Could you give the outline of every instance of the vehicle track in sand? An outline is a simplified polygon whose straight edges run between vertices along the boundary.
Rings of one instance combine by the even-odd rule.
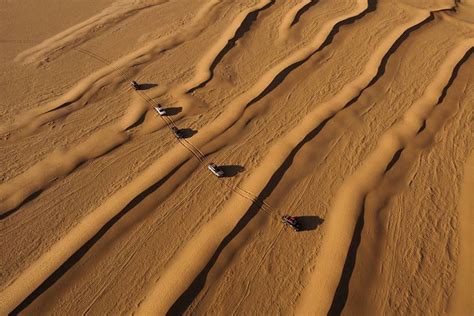
[[[272,4],[270,1],[263,1],[254,6],[244,11],[235,19],[215,46],[201,60],[196,67],[197,72],[194,78],[183,85],[184,90],[191,89],[197,85],[202,84],[211,73],[202,70],[211,65],[210,62],[214,63],[217,57],[230,48],[223,47],[225,43],[231,44],[232,41],[235,42],[236,38],[242,36],[242,34],[237,34],[238,30],[247,25],[246,21],[252,15]],[[3,204],[5,209],[11,209],[16,207],[21,203],[20,200],[24,200],[29,196],[40,189],[53,178],[48,177],[42,181],[31,189],[26,188],[17,192],[15,197],[8,198]],[[76,106],[69,106],[41,116],[41,118],[36,119],[32,128],[34,129],[52,120],[56,119],[60,116],[68,114],[71,110],[79,108],[87,101],[84,101]],[[111,62],[89,51],[79,48],[74,49],[89,56],[105,64],[112,64]],[[25,178],[35,170],[29,170],[17,178]],[[173,119],[176,121],[181,119],[185,113],[181,113]],[[16,191],[15,189],[19,185],[14,185],[10,187],[10,191]],[[163,91],[159,92],[154,92],[153,97],[159,96]],[[126,77],[122,70],[116,70],[124,77]],[[163,125],[153,126],[153,129],[159,129]],[[93,155],[80,161],[88,160],[96,155]],[[104,144],[106,149],[111,147]],[[117,134],[116,138],[122,136]],[[90,92],[89,95],[93,94],[95,92]],[[182,88],[178,88],[177,90],[182,90]],[[33,169],[40,166],[34,166]],[[23,194],[22,191],[28,191]],[[15,200],[10,203],[9,200]],[[62,176],[65,174],[60,172]],[[229,38],[233,39],[230,42]]]
[[[413,31],[432,27],[434,23],[427,10],[409,9],[398,15],[385,16],[388,5],[380,13],[373,1],[372,14],[340,32],[344,40],[359,42],[365,37],[370,48],[366,58],[353,58],[362,52],[357,45],[343,46],[339,37],[330,45],[340,23],[335,26],[310,62],[306,59],[291,65],[297,53],[313,44],[304,42],[287,55],[278,53],[263,69],[255,69],[258,88],[248,88],[254,79],[238,80],[238,87],[220,98],[212,96],[213,89],[224,89],[219,72],[233,60],[230,56],[252,49],[247,39],[262,36],[254,29],[265,30],[259,14],[263,8],[272,8],[262,13],[264,22],[276,26],[271,36],[277,46],[294,41],[302,27],[309,28],[319,24],[289,26],[288,42],[278,43],[277,30],[284,12],[282,2],[270,3],[255,0],[252,7],[241,6],[241,14],[227,18],[231,25],[213,33],[213,38],[202,56],[191,63],[177,82],[135,95],[127,110],[114,110],[115,119],[103,129],[70,142],[69,152],[55,158],[61,166],[38,187],[42,197],[20,202],[21,211],[6,219],[0,230],[2,235],[22,229],[21,222],[30,225],[47,213],[46,201],[54,202],[48,218],[55,227],[34,236],[45,237],[37,251],[26,255],[12,255],[17,269],[9,267],[1,291],[7,298],[14,313],[69,312],[103,313],[109,306],[112,313],[131,313],[147,304],[150,310],[172,313],[228,312],[225,306],[235,307],[238,312],[253,313],[257,311],[292,313],[294,307],[278,300],[279,296],[295,302],[301,293],[308,274],[322,272],[313,268],[313,263],[326,260],[319,248],[337,233],[326,229],[287,235],[277,243],[274,234],[279,227],[277,221],[281,212],[324,217],[329,206],[323,199],[330,200],[345,174],[358,174],[367,162],[367,153],[379,150],[374,142],[421,93],[434,70],[420,71],[428,66],[435,68],[444,60],[445,50],[456,41],[443,38],[432,43],[437,49],[417,57],[426,63],[414,62],[412,85],[394,85],[409,96],[396,103],[392,92],[386,103],[383,95],[392,89],[393,78],[407,76],[398,73],[402,58],[413,59],[412,48],[397,49]],[[385,208],[385,204],[403,184],[405,169],[420,152],[413,145],[439,132],[440,125],[432,125],[436,110],[430,114],[426,125],[398,151],[378,181],[381,188],[364,192],[364,204],[370,204],[370,209]],[[76,196],[83,197],[93,191],[74,187],[70,182],[79,183],[77,174],[88,173],[104,176],[101,184],[114,186],[96,196],[88,195],[85,209],[78,212],[72,208],[66,226],[56,218],[66,217],[57,206]],[[239,163],[249,172],[215,183],[201,165],[210,160],[219,163]],[[346,269],[347,261],[354,255],[350,252],[327,275],[330,284],[338,287],[334,293],[315,293],[331,312],[340,287],[347,286],[347,277],[337,277],[337,268]],[[183,118],[186,125],[200,132],[190,139],[175,146],[162,128]],[[189,109],[174,116],[172,121],[161,121],[150,107],[156,98],[168,107],[181,97]],[[77,103],[53,111],[36,121],[37,125],[70,110],[77,112],[71,125],[86,121]],[[118,134],[129,136],[126,146],[93,156]],[[115,134],[90,150],[80,151],[93,139],[109,130]],[[377,265],[378,256],[359,248],[358,261],[363,254],[370,265]],[[325,62],[340,71],[340,77],[322,76]],[[453,13],[435,13],[436,26],[456,17]],[[302,0],[291,14],[293,21],[311,5]],[[190,106],[197,107],[200,100],[215,103],[195,116]],[[355,48],[356,54],[348,54],[347,60],[333,59],[334,49],[348,52]],[[293,254],[283,257],[278,253],[293,249],[306,251],[301,261]],[[354,30],[364,30],[368,24],[374,27],[364,36],[351,37]],[[358,296],[351,283],[348,313]],[[253,29],[240,41],[241,27],[250,23]],[[385,29],[372,20],[372,16],[379,16],[390,26]],[[309,83],[315,80],[315,86],[309,97],[291,98],[313,88]],[[385,73],[386,61],[395,53],[396,63]],[[170,296],[162,303],[156,284]],[[120,170],[122,178],[109,175],[118,166],[131,172]],[[391,295],[387,299],[392,310],[400,304]],[[405,289],[398,284],[398,292],[413,291],[414,281]],[[368,271],[357,270],[357,265],[351,269],[357,273],[352,282]],[[165,136],[163,143],[146,140],[148,135],[154,138]],[[373,67],[354,66],[354,61],[364,64],[368,60]],[[141,70],[151,71],[154,65],[148,61]],[[424,299],[422,283],[415,297]],[[267,75],[278,69],[282,71],[271,80]],[[427,43],[429,37],[424,33],[416,39]],[[316,178],[326,174],[330,184]],[[309,77],[311,66],[321,68]],[[357,238],[357,227],[350,237],[349,242]],[[413,247],[407,247],[406,257],[412,256]],[[384,83],[376,87],[372,86],[380,77]],[[295,113],[279,107],[289,104]],[[110,113],[110,109],[97,109],[96,113]],[[370,244],[371,240],[362,235],[362,243]],[[84,157],[86,163],[72,173]],[[452,38],[468,34],[463,29]],[[412,64],[403,60],[405,72]],[[145,154],[144,145],[155,147]],[[443,233],[455,234],[454,226]],[[211,196],[214,190],[220,193],[215,200]],[[91,187],[101,189],[98,184],[89,181]],[[20,134],[35,124],[20,128]],[[341,150],[349,141],[351,150]],[[346,22],[353,22],[362,17],[364,13]],[[290,86],[301,82],[299,90]],[[304,206],[300,209],[298,201],[304,199]],[[245,132],[245,139],[239,139],[240,132]],[[451,261],[456,256],[449,249]],[[82,204],[74,202],[68,209]],[[137,154],[125,155],[133,149]],[[231,45],[241,46],[229,51]],[[35,166],[40,170],[42,161]],[[282,274],[294,276],[286,279]],[[195,195],[183,198],[182,194]]]
[[[95,235],[94,231],[107,222],[107,218],[112,218],[114,213],[123,208],[118,205],[125,205],[136,196],[135,190],[128,190],[134,187],[141,191],[143,187],[148,187],[169,172],[162,167],[167,165],[166,160],[171,158],[173,166],[179,161],[183,162],[189,159],[189,153],[180,147],[176,147],[171,150],[152,166],[140,177],[135,180],[126,188],[120,190],[105,202],[101,209],[106,211],[101,215],[93,211],[81,221],[76,227],[48,252],[52,256],[45,254],[37,261],[38,267],[44,266],[43,260],[47,261],[52,269],[49,274],[43,267],[39,269],[47,274],[34,273],[36,263],[29,267],[25,273],[33,272],[36,276],[34,279],[30,278],[23,286],[15,286],[20,279],[27,280],[20,276],[12,285],[7,287],[6,291],[12,290],[18,294],[6,295],[5,306],[12,304],[22,296],[27,297],[18,293],[32,292],[50,274],[59,266],[53,262],[62,263],[75,252],[76,248]],[[228,106],[229,110],[224,113],[221,118],[200,131],[196,137],[195,147],[210,139],[212,134],[217,135],[228,129],[227,124],[232,125],[249,103],[261,94],[280,73],[295,64],[306,59],[320,48],[330,34],[332,29],[341,21],[353,18],[369,7],[361,1],[356,9],[351,13],[326,22],[322,29],[309,45],[299,50],[266,73],[254,88],[237,98]],[[74,244],[78,245],[70,248]],[[57,259],[52,260],[53,256]]]
[[[347,85],[334,97],[329,101],[313,110],[313,112],[306,116],[300,124],[276,146],[272,147],[261,164],[263,167],[257,169],[239,186],[257,194],[262,191],[274,173],[283,163],[290,154],[306,136],[319,125],[332,116],[360,94],[377,76],[383,60],[386,55],[391,53],[391,48],[404,33],[417,26],[430,17],[430,11],[420,11],[418,16],[412,20],[396,28],[376,50],[373,54],[362,75]],[[207,262],[220,244],[220,240],[224,238],[243,216],[238,214],[244,214],[251,206],[247,203],[237,202],[238,197],[234,197],[214,220],[208,223],[208,229],[204,228],[200,233],[180,255],[180,257],[175,259],[175,267],[170,267],[171,272],[166,271],[158,281],[157,285],[153,291],[155,293],[149,300],[155,302],[158,294],[162,298],[161,303],[165,301],[162,295],[167,295],[171,290],[171,285],[166,285],[165,280],[172,280],[173,288],[177,290],[177,275],[186,280],[192,280],[197,276],[196,269],[196,259],[198,255],[197,248],[201,248],[202,263]],[[186,265],[182,268],[178,262],[190,262],[190,257],[194,258],[194,266],[191,271],[196,275],[190,275],[184,278],[185,273],[190,267]],[[222,235],[218,238],[215,228],[209,235],[204,232],[211,231],[209,227],[228,227],[228,231],[220,229]],[[166,307],[159,307],[156,311],[166,311]],[[190,285],[184,285],[180,288],[186,288]],[[150,312],[152,309],[145,309],[144,311]],[[210,247],[214,244],[216,248]],[[235,221],[230,219],[235,217]]]
[[[119,1],[114,2],[111,6],[105,9],[101,12],[85,21],[73,26],[62,32],[50,38],[45,40],[39,44],[20,53],[14,60],[25,64],[39,62],[46,58],[52,60],[59,51],[64,52],[85,42],[93,36],[97,36],[97,32],[102,32],[114,25],[135,14],[142,10],[168,2],[170,0],[154,0],[150,1],[141,1],[137,2]]]
[[[462,168],[472,147],[472,106],[473,94],[469,88],[472,84],[472,78],[469,74],[473,61],[472,56],[460,67],[455,80],[449,88],[443,101],[433,109],[423,129],[400,153],[398,159],[384,176],[379,188],[368,194],[365,211],[366,219],[361,244],[357,252],[362,256],[378,251],[377,247],[382,247],[376,260],[367,262],[371,266],[380,267],[380,273],[374,275],[368,288],[367,299],[375,303],[374,309],[388,312],[399,310],[406,314],[425,310],[431,313],[448,309],[450,292],[445,289],[453,289],[455,282],[456,259],[459,253],[457,241],[465,236],[459,230],[458,212],[454,212],[459,205],[459,197],[462,181]],[[357,291],[360,277],[365,278],[357,263],[353,272],[354,277],[351,281],[351,290]],[[354,310],[354,301],[358,298],[349,296],[346,305],[348,310]],[[391,200],[378,210],[379,201],[383,202],[387,198]],[[357,303],[363,311],[373,306]],[[384,282],[388,287],[380,289],[379,282]],[[428,282],[430,291],[422,290]],[[392,182],[396,187],[386,188]],[[390,271],[395,265],[396,271]],[[404,167],[410,168],[407,172]]]
[[[444,93],[444,89],[448,86],[456,66],[464,61],[474,45],[474,39],[468,39],[463,41],[453,50],[440,67],[437,75],[426,89],[422,97],[413,104],[404,115],[402,120],[398,122],[382,136],[376,148],[364,161],[357,171],[343,183],[336,196],[325,222],[325,236],[312,277],[302,296],[298,306],[297,312],[303,311],[318,314],[328,313],[341,276],[342,270],[355,228],[367,194],[372,189],[380,182],[384,174],[397,152],[405,147],[407,143],[416,135]]]
[[[16,116],[13,123],[0,125],[0,134],[10,133],[16,130],[30,126],[37,127],[39,122],[45,124],[43,116],[48,115],[48,120],[57,119],[73,111],[70,106],[80,101],[83,104],[87,102],[88,98],[104,86],[112,82],[116,72],[119,70],[130,68],[150,61],[154,56],[165,51],[173,48],[193,38],[203,31],[213,20],[217,6],[221,4],[221,0],[212,0],[205,3],[196,14],[191,22],[181,30],[169,36],[152,41],[145,46],[117,60],[82,79],[72,88],[58,99]]]
[[[150,96],[144,92],[137,90],[138,95],[146,102],[132,102],[123,119],[127,120],[126,116],[133,116],[132,120],[120,129],[112,126],[95,134],[78,146],[67,151],[57,151],[44,158],[43,162],[38,163],[22,174],[0,187],[0,214],[6,214],[17,208],[30,196],[55,179],[66,175],[82,163],[95,158],[122,144],[130,138],[125,131],[140,119],[146,110],[153,112],[153,106],[158,103],[153,98],[165,93],[163,89],[159,89]],[[188,91],[200,86],[211,78],[212,65],[225,54],[225,51],[233,47],[231,42],[242,36],[238,31],[246,26],[247,22],[252,15],[270,6],[274,1],[264,0],[245,10],[236,17],[215,44],[196,65],[194,77],[186,83],[171,92],[180,100],[180,104],[187,104],[185,95]],[[40,126],[65,114],[60,112],[70,113],[71,108],[63,108],[64,111],[54,111],[53,115],[44,114],[40,119],[36,119],[35,126]],[[96,54],[80,48],[75,49],[115,69],[123,78],[127,77],[123,71],[114,67],[113,63]],[[190,143],[185,140],[179,141],[186,147],[202,162],[204,157],[202,153]],[[180,113],[179,117],[173,118],[164,117],[163,119],[167,125],[177,127],[174,122],[182,118],[185,113]],[[154,126],[154,129],[161,129],[163,125]],[[49,174],[44,174],[43,170],[48,170]],[[102,150],[96,148],[103,145]],[[95,151],[90,152],[93,147]]]

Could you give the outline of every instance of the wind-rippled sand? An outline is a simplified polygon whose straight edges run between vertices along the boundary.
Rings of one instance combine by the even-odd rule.
[[[2,1],[0,13],[0,289],[0,314],[128,314],[295,315],[473,314],[473,272],[474,148],[473,144],[474,64],[474,2],[470,0],[338,0],[110,0],[90,1]],[[281,223],[282,214],[298,215],[303,231],[295,232]],[[222,167],[226,176],[217,179],[206,167],[211,161]],[[176,139],[170,128],[182,129],[184,139]],[[153,107],[160,104],[168,114],[161,118]],[[131,79],[141,84],[137,92],[129,86]]]

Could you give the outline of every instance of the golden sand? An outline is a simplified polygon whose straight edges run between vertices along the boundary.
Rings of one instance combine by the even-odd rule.
[[[79,1],[39,0],[4,1],[0,3],[0,284],[0,314],[102,314],[318,315],[335,314],[356,315],[470,315],[474,313],[473,270],[474,110],[474,2],[470,0],[121,0]],[[303,229],[296,233],[280,221],[285,213],[298,217]],[[226,174],[217,179],[206,166],[214,161]],[[179,140],[170,130],[175,127],[185,136]],[[154,107],[160,105],[168,113],[160,117]],[[138,91],[129,86],[132,80],[139,82]]]

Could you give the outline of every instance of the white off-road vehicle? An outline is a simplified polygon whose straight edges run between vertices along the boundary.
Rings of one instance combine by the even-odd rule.
[[[212,163],[211,162],[208,166],[208,168],[215,176],[219,177],[223,177],[224,175],[224,171],[217,166],[216,164]]]

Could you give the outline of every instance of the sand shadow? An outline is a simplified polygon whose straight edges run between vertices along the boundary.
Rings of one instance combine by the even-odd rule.
[[[145,113],[143,114],[142,114],[138,120],[131,125],[126,128],[125,130],[127,131],[137,127],[142,124],[145,120],[146,113]]]
[[[377,7],[377,0],[368,0],[368,9],[353,17],[344,20],[339,22],[335,25],[326,39],[317,50],[312,53],[304,59],[294,63],[281,71],[265,89],[263,92],[262,92],[248,103],[247,107],[249,107],[260,100],[271,92],[281,84],[285,79],[288,75],[298,68],[307,61],[313,56],[317,53],[321,51],[332,43],[335,37],[339,32],[341,27],[352,24],[366,16],[368,14],[375,11]]]
[[[355,267],[358,249],[361,242],[362,232],[364,225],[364,208],[359,217],[355,228],[353,237],[351,242],[343,269],[342,274],[331,305],[328,315],[341,315],[347,301],[349,292],[349,284]]]
[[[166,116],[171,116],[179,114],[181,111],[182,113],[182,107],[167,107],[169,108],[165,108],[166,114]]]
[[[398,161],[399,160],[404,149],[402,148],[396,152],[387,166],[384,173],[387,173],[390,169],[394,168],[393,167]]]
[[[257,197],[252,205],[246,213],[240,220],[234,228],[223,240],[214,253],[214,254],[207,264],[184,293],[177,300],[170,309],[167,314],[172,315],[179,315],[183,314],[197,296],[199,292],[203,289],[210,271],[216,262],[219,256],[227,245],[239,234],[261,209],[266,198],[268,198],[274,190],[292,164],[295,156],[302,146],[310,141],[319,134],[329,120],[328,118],[306,136],[303,141],[298,144],[291,152],[284,162],[273,175],[265,187]]]
[[[300,231],[307,231],[314,230],[324,222],[324,220],[318,216],[298,216],[297,219],[301,226]]]
[[[294,19],[291,24],[291,26],[293,26],[298,23],[302,15],[319,2],[319,0],[313,0],[307,4],[302,8],[298,11]]]
[[[181,133],[181,138],[185,139],[188,138],[192,137],[194,135],[199,131],[195,130],[194,130],[190,128],[182,128],[184,129],[179,129],[180,135]]]
[[[364,226],[364,220],[365,210],[363,206],[354,231],[354,232],[343,269],[342,275],[339,283],[330,309],[327,315],[340,315],[344,308],[348,298],[350,281],[355,268],[357,256],[357,252],[361,242],[363,228]],[[457,76],[460,68],[467,60],[473,52],[472,47],[459,62],[454,69],[450,79],[448,83],[443,90],[441,95],[437,103],[437,105],[443,102],[448,90]],[[399,160],[404,149],[401,149],[396,152],[387,166],[385,172],[391,170]],[[425,125],[424,123],[420,129],[421,131],[425,129]]]
[[[246,169],[242,166],[238,165],[223,165],[218,167],[225,172],[223,177],[233,177],[240,173],[244,171]]]
[[[214,71],[217,66],[222,60],[226,54],[234,48],[238,40],[244,37],[245,34],[251,29],[252,25],[257,19],[259,13],[269,8],[274,5],[275,1],[276,0],[272,0],[263,7],[247,15],[236,32],[233,38],[229,40],[227,44],[219,53],[214,60],[210,67],[210,77],[206,80],[197,86],[189,90],[188,93],[191,93],[195,91],[204,87],[209,81],[213,79],[214,75]]]
[[[21,203],[16,207],[2,214],[0,214],[0,220],[2,220],[17,212],[20,208],[37,198],[43,191],[45,189],[41,189],[31,194]]]
[[[66,273],[82,258],[86,255],[86,254],[104,235],[116,223],[149,195],[159,188],[175,174],[182,165],[180,164],[163,178],[159,181],[153,184],[137,196],[131,201],[117,214],[110,219],[105,225],[100,228],[98,232],[75,252],[58,268],[30,294],[12,311],[11,311],[9,315],[16,315],[20,313],[49,288],[52,286]]]
[[[153,88],[157,86],[157,84],[151,83],[141,83],[143,84],[138,84],[137,89],[138,90],[147,90]]]

